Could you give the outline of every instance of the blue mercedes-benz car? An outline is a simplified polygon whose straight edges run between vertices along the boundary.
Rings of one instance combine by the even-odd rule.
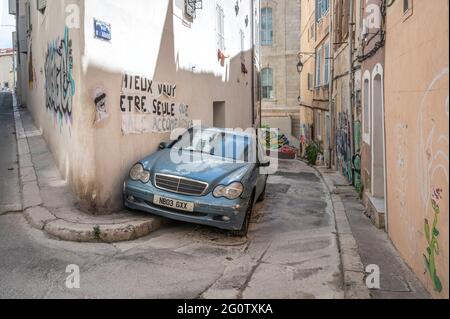
[[[256,202],[264,200],[267,180],[268,176],[264,173],[262,168],[270,166],[270,162],[265,155],[263,149],[255,135],[230,131],[221,129],[202,129],[189,129],[175,141],[168,143],[161,143],[159,151],[142,160],[133,166],[130,172],[128,180],[124,182],[124,204],[128,209],[143,211],[171,219],[205,225],[232,231],[234,235],[241,236],[247,235],[251,217]]]

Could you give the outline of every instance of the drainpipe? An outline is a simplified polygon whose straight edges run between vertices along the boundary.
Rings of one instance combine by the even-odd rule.
[[[251,44],[252,48],[251,52],[252,58],[251,57],[252,67],[252,72],[251,76],[252,84],[252,88],[251,92],[252,98],[252,124],[254,128],[256,124],[255,121],[255,101],[256,103],[255,94],[255,74],[254,76],[255,70],[255,60],[256,62],[255,55],[255,51],[254,34],[255,30],[254,29],[254,1],[252,0],[251,3],[250,7],[251,11]]]
[[[350,106],[349,104],[350,126],[350,134],[351,132],[350,141],[350,159],[352,159],[355,154],[354,127],[354,119],[355,115],[354,108],[355,103],[354,102],[354,83],[353,60],[353,53],[354,45],[353,41],[354,41],[353,37],[354,13],[354,0],[349,0],[350,9],[349,26],[349,87],[349,100]],[[353,163],[351,163],[352,171],[352,184],[354,184],[354,173]]]
[[[334,76],[334,28],[333,30],[334,4],[329,11],[330,16],[329,31],[329,63],[330,67],[329,76],[329,96],[328,100],[329,105],[328,109],[330,114],[329,133],[329,143],[328,147],[329,149],[328,168],[331,169],[333,165],[333,159],[336,153],[335,150],[335,142],[334,133],[335,121],[334,116],[335,112],[333,106],[333,98]]]

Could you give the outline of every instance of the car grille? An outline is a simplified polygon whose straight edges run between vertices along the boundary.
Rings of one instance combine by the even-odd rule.
[[[155,186],[163,190],[164,190],[180,194],[188,195],[197,196],[203,195],[207,188],[209,184],[202,182],[193,180],[180,177],[166,175],[160,174],[156,174],[155,179]]]

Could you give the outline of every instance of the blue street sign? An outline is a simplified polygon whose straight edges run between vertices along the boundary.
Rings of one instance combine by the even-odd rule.
[[[111,25],[107,23],[94,19],[94,23],[95,37],[96,38],[107,41],[111,41],[112,37],[111,36]]]

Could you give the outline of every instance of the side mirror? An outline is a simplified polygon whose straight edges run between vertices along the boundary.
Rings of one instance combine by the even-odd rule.
[[[169,144],[166,142],[161,142],[159,145],[159,150],[164,150],[168,148],[169,148]]]

